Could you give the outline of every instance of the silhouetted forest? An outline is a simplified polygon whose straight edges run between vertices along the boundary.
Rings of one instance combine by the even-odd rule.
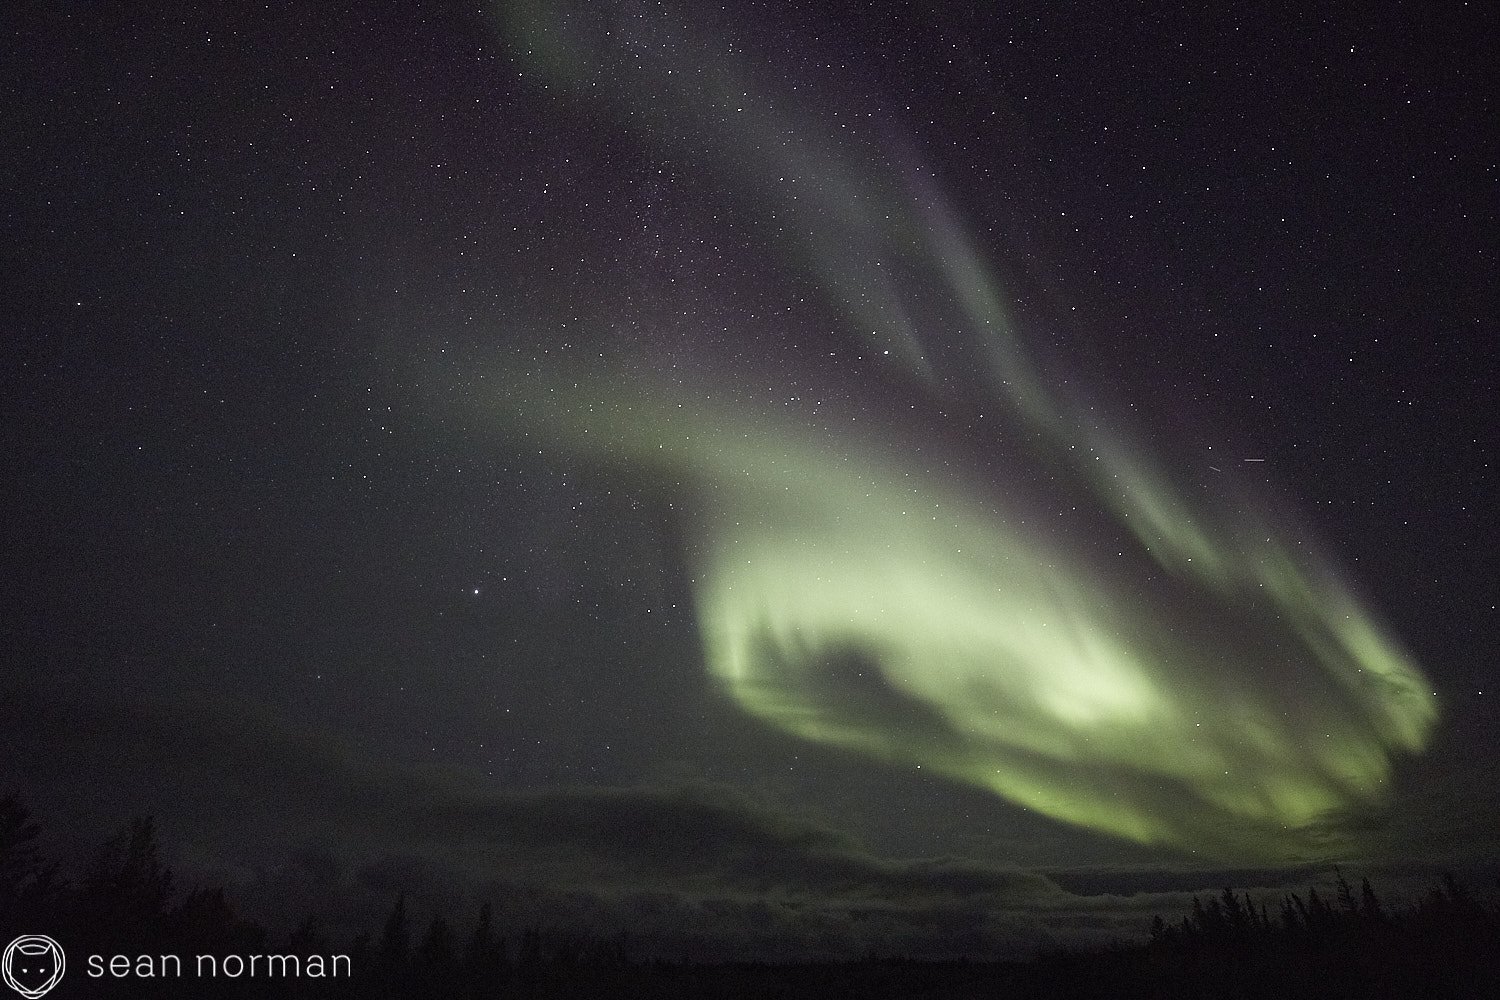
[[[16,796],[0,799],[0,944],[22,934],[49,934],[65,946],[70,965],[52,997],[222,997],[481,998],[624,997],[803,998],[1076,997],[1080,998],[1475,997],[1500,994],[1500,911],[1448,875],[1414,902],[1396,906],[1382,900],[1366,878],[1356,888],[1339,873],[1334,892],[1288,893],[1274,903],[1226,888],[1220,895],[1194,900],[1187,915],[1155,918],[1148,940],[1103,950],[1054,953],[1026,962],[983,961],[921,962],[892,957],[840,963],[692,965],[631,954],[627,939],[593,940],[543,928],[498,928],[488,904],[460,923],[438,916],[416,927],[403,897],[354,939],[330,941],[310,917],[290,933],[277,933],[237,915],[223,887],[180,888],[162,861],[152,819],[137,819],[101,846],[79,873],[68,877],[36,847],[40,831]],[[179,978],[90,978],[86,958],[178,954],[187,965],[198,955],[348,956],[348,970],[334,978],[198,977],[190,968]]]

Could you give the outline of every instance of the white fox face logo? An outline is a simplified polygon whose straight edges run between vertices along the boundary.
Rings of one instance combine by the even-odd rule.
[[[12,941],[5,950],[3,958],[3,976],[7,985],[29,1000],[36,1000],[50,991],[62,979],[65,968],[65,956],[61,947],[55,940],[43,935],[24,935]]]

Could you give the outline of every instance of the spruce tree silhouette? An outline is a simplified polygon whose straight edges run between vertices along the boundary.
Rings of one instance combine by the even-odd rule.
[[[1384,907],[1373,890],[1369,879],[1366,877],[1361,879],[1361,902],[1360,909],[1361,913],[1366,920],[1380,924],[1385,924]]]
[[[160,860],[153,818],[143,817],[132,820],[129,825],[100,847],[85,869],[77,902],[77,911],[81,931],[98,945],[122,952],[136,953],[153,938],[164,937],[168,904],[173,894],[172,873]]]
[[[476,998],[493,994],[502,981],[506,957],[503,940],[496,937],[493,925],[493,907],[487,902],[481,906],[473,932],[465,949],[462,964],[463,978],[467,995]]]
[[[413,981],[411,964],[410,932],[406,904],[406,893],[399,895],[393,908],[385,923],[377,948],[377,972],[372,984],[378,989],[377,996],[402,997],[409,996]]]
[[[7,940],[22,931],[26,915],[34,914],[38,916],[50,899],[57,868],[45,866],[36,843],[41,829],[13,793],[0,800],[0,936]]]
[[[20,803],[16,795],[12,793],[0,800],[0,891],[7,900],[18,896],[23,886],[40,874],[42,864],[36,841],[40,834],[40,826],[31,820],[30,814]]]

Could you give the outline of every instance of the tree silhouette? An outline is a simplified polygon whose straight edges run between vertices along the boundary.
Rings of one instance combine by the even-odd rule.
[[[212,995],[243,998],[331,997],[413,1000],[430,998],[712,996],[725,998],[857,996],[877,1000],[929,996],[1132,998],[1461,997],[1500,995],[1500,911],[1450,874],[1409,906],[1382,901],[1366,876],[1356,889],[1342,870],[1335,870],[1331,904],[1326,889],[1283,893],[1273,921],[1265,897],[1232,890],[1192,899],[1187,913],[1173,920],[1157,915],[1143,944],[1043,956],[1032,962],[926,962],[883,959],[786,965],[631,961],[623,934],[593,937],[530,925],[515,938],[514,965],[490,903],[482,904],[470,932],[460,937],[443,914],[434,914],[414,947],[407,894],[398,895],[378,938],[363,930],[344,947],[324,933],[314,916],[300,915],[294,930],[274,933],[237,915],[223,886],[207,885],[180,894],[159,850],[152,820],[138,818],[99,848],[71,887],[40,854],[38,826],[13,795],[0,800],[0,887],[6,907],[21,907],[30,932],[43,903],[64,918],[63,937],[103,954],[348,954],[354,977],[337,983],[249,980],[215,983]],[[151,997],[206,996],[203,983],[189,978],[177,983],[151,983]],[[146,995],[118,983],[113,996]]]
[[[468,995],[475,998],[489,994],[503,977],[506,958],[503,940],[496,936],[493,925],[493,907],[487,902],[481,906],[473,932],[465,949],[462,961],[463,978],[467,986]]]
[[[409,952],[410,934],[407,923],[406,908],[406,896],[403,892],[398,898],[390,915],[387,919],[380,939],[379,952],[382,960],[385,964],[395,967],[404,963]]]
[[[31,820],[29,813],[13,793],[0,800],[0,893],[7,899],[17,898],[25,885],[40,874],[42,867],[41,857],[36,843],[41,827]]]
[[[77,901],[77,908],[83,931],[100,944],[124,951],[134,951],[152,936],[162,932],[173,891],[172,873],[160,860],[152,817],[136,819],[99,848],[85,868]]]

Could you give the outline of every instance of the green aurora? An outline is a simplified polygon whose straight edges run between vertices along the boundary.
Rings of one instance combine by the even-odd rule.
[[[743,710],[789,734],[966,782],[1056,819],[1132,840],[1227,858],[1299,860],[1359,850],[1342,818],[1378,805],[1389,788],[1395,758],[1424,749],[1437,717],[1436,699],[1422,673],[1303,538],[1253,498],[1188,489],[1177,475],[1033,362],[1008,316],[999,283],[926,169],[876,154],[878,144],[799,120],[793,95],[765,96],[748,71],[661,15],[640,14],[591,31],[589,17],[516,7],[505,13],[506,29],[547,78],[582,96],[607,91],[645,138],[776,214],[788,262],[818,281],[861,352],[898,367],[914,391],[940,401],[957,387],[992,406],[996,431],[1027,440],[1036,462],[1069,469],[1070,503],[1092,510],[1122,541],[1104,547],[1046,524],[1035,503],[975,464],[934,463],[891,425],[853,410],[775,405],[717,382],[638,375],[633,368],[531,371],[504,375],[496,406],[511,432],[621,468],[650,470],[680,487],[692,528],[688,548],[708,671]]]

